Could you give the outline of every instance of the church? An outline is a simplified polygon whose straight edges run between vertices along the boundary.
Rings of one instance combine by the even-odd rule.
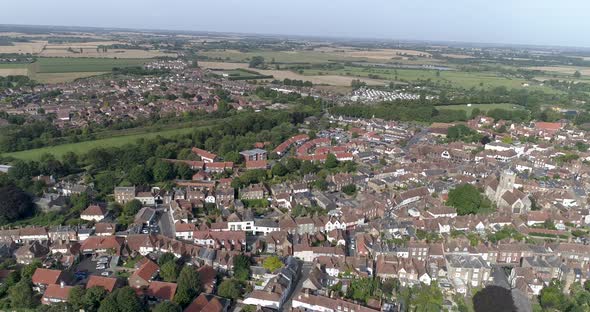
[[[505,170],[501,175],[499,180],[494,178],[493,178],[486,183],[485,193],[491,201],[495,203],[498,208],[502,210],[509,210],[513,213],[519,214],[530,211],[532,203],[528,195],[514,187],[516,175],[510,170]]]

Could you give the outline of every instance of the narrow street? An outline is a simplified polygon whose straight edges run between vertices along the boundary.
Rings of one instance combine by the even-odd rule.
[[[310,263],[304,262],[298,282],[292,293],[290,294],[289,298],[285,303],[282,308],[282,311],[290,311],[292,306],[292,301],[295,296],[300,293],[301,289],[302,289],[303,283],[308,278],[310,273],[313,266],[312,263]]]
[[[170,211],[160,210],[159,226],[160,228],[161,234],[167,237],[174,238],[175,238],[175,229],[172,217]]]

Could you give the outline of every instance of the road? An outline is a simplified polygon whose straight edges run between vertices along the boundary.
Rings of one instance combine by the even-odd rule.
[[[308,279],[310,273],[313,266],[313,264],[312,263],[304,262],[298,282],[292,293],[290,295],[288,301],[287,299],[281,310],[284,311],[290,311],[292,306],[292,301],[295,296],[299,294],[303,286],[303,282]]]
[[[160,210],[159,226],[161,234],[167,237],[174,238],[175,238],[175,228],[171,214],[171,210]]]

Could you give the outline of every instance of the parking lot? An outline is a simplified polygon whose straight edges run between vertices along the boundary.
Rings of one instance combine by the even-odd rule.
[[[75,273],[81,273],[77,274],[79,279],[84,279],[83,277],[84,275],[88,276],[92,275],[107,276],[111,276],[113,275],[111,267],[111,262],[112,258],[108,257],[101,260],[98,258],[94,258],[90,256],[85,256],[76,267]],[[110,273],[104,273],[108,271]],[[107,258],[106,263],[104,262]]]

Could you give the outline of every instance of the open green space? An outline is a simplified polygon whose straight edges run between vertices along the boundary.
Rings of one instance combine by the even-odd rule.
[[[223,74],[227,75],[229,80],[244,80],[267,79],[271,79],[274,77],[271,75],[264,75],[252,70],[246,69],[236,69],[232,70],[228,70],[220,71],[218,73],[223,75]]]
[[[350,57],[315,51],[260,51],[250,52],[228,51],[204,51],[199,53],[199,55],[208,57],[211,59],[218,59],[226,61],[241,62],[248,62],[253,56],[262,56],[268,64],[273,60],[278,63],[326,63],[334,60],[339,61],[359,62],[368,61],[368,58]]]
[[[147,59],[121,59],[99,58],[39,58],[38,61],[30,65],[30,68],[34,70],[35,73],[60,73],[83,72],[110,72],[115,67],[124,67],[141,66],[151,60]]]
[[[178,135],[189,133],[199,127],[188,127],[190,128],[170,129],[169,130],[153,131],[129,135],[118,136],[102,139],[52,146],[16,152],[2,154],[2,156],[9,157],[7,156],[25,160],[38,160],[42,154],[47,153],[52,154],[59,158],[69,151],[79,154],[82,154],[94,148],[101,147],[106,148],[111,147],[122,146],[126,144],[132,143],[140,139],[146,139],[153,138],[157,136],[166,137],[172,137]]]
[[[524,109],[523,107],[518,105],[506,103],[492,103],[490,104],[471,104],[469,107],[468,104],[454,105],[441,105],[435,106],[439,109],[462,110],[466,112],[469,117],[473,109],[477,108],[483,112],[488,111],[494,109],[515,110],[519,110]]]

